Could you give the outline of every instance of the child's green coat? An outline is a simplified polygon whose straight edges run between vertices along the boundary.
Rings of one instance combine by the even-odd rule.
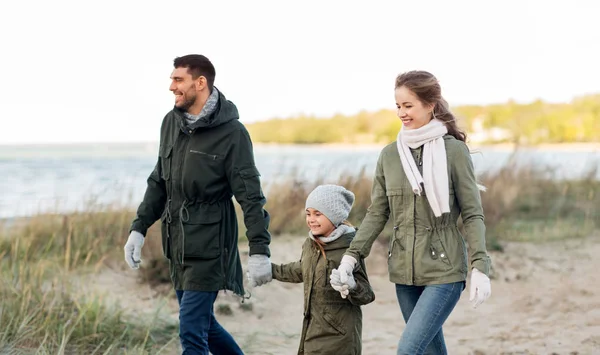
[[[304,318],[300,346],[297,354],[342,354],[346,355],[361,354],[362,313],[360,307],[373,301],[375,296],[369,283],[363,259],[358,263],[358,267],[354,274],[357,286],[349,295],[347,299],[341,298],[340,293],[331,287],[329,277],[332,270],[338,268],[341,258],[353,239],[355,232],[343,234],[339,239],[324,245],[326,260],[314,240],[307,238],[302,248],[302,255],[300,261],[282,265],[272,264],[273,278],[285,282],[304,283]]]

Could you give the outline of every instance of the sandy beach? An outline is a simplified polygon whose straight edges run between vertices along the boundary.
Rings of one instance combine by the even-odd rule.
[[[588,238],[540,244],[526,243],[506,243],[504,253],[493,252],[494,273],[492,283],[492,298],[474,310],[468,301],[468,287],[444,327],[449,354],[489,355],[494,354],[600,354],[600,277],[597,271],[600,267],[600,235]],[[215,305],[220,323],[231,332],[247,354],[295,354],[300,336],[302,313],[302,285],[274,282],[252,290],[252,296],[242,307],[239,299],[228,293],[221,293]],[[404,326],[392,283],[388,281],[384,247],[376,243],[367,263],[368,273],[377,298],[375,302],[363,308],[363,354],[395,354],[396,345]],[[94,292],[110,289],[106,296],[124,306],[130,314],[144,313],[151,314],[164,300],[162,296],[148,286],[135,283],[135,272],[118,266],[98,273],[89,284]],[[272,261],[280,263],[298,260],[303,237],[277,237],[272,241]],[[177,302],[172,298],[168,298],[161,312],[173,321],[177,320]],[[241,245],[245,265],[247,246]],[[177,353],[177,343],[167,353]],[[231,310],[231,315],[221,314],[222,310]]]

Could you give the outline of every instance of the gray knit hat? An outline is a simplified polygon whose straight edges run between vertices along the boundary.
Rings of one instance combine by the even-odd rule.
[[[339,226],[343,221],[347,219],[356,196],[350,191],[339,185],[320,185],[311,192],[307,197],[305,209],[314,208],[322,213],[332,222],[335,227]]]

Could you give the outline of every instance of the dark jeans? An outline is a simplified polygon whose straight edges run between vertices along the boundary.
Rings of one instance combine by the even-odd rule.
[[[396,284],[396,294],[406,326],[398,345],[397,355],[418,355],[422,354],[435,355],[446,355],[447,351],[442,330],[442,326],[456,305],[465,286],[465,282],[456,282],[456,283],[422,286],[412,286]]]
[[[217,321],[214,316],[213,307],[217,296],[217,292],[186,291],[177,290],[176,293],[179,303],[180,309],[179,314],[180,326],[179,335],[184,355],[208,355],[210,353],[215,355],[226,354],[244,354],[232,337]]]

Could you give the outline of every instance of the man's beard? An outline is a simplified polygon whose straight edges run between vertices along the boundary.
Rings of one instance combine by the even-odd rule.
[[[179,109],[185,112],[188,112],[189,108],[194,104],[196,100],[196,96],[195,96],[191,98],[186,98],[186,100],[181,105],[177,106]]]

